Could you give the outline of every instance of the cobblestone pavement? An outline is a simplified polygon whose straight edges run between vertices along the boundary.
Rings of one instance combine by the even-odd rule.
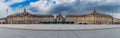
[[[0,38],[120,38],[120,29],[119,28],[115,29],[111,29],[99,30],[95,30],[81,31],[46,31],[32,30],[26,30],[14,29],[10,29],[0,28]]]

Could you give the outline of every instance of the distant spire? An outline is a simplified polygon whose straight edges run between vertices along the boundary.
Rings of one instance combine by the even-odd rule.
[[[27,11],[27,9],[25,7],[23,14],[28,14]]]
[[[26,12],[26,8],[25,7],[24,12]]]
[[[94,13],[96,13],[96,9],[94,7]]]

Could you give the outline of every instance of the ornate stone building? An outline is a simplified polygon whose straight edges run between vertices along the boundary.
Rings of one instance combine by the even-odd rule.
[[[91,13],[83,15],[68,15],[65,17],[64,17],[60,14],[56,16],[58,17],[54,18],[54,16],[49,14],[47,15],[40,15],[32,14],[28,13],[25,9],[24,12],[16,14],[10,15],[5,18],[1,18],[0,21],[1,24],[115,24],[113,23],[119,24],[120,23],[120,19],[116,18],[113,18],[112,16],[104,14],[99,13],[94,9],[95,10]]]

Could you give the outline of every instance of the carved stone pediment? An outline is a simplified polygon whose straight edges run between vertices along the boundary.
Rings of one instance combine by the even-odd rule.
[[[60,21],[61,22],[65,21],[65,19],[59,12],[59,14],[55,19],[55,21]]]

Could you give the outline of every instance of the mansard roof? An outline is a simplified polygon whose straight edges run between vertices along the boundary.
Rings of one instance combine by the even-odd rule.
[[[20,13],[14,14],[7,16],[10,17],[21,16],[26,16],[37,17],[53,17],[53,16],[49,14],[45,15],[43,15],[31,14],[27,12],[28,13],[22,13],[24,12]]]
[[[61,13],[58,13],[57,17],[63,17]]]
[[[22,16],[26,16],[39,17],[54,17],[54,16],[50,14],[44,15],[31,14],[30,13],[25,11],[27,9],[24,9],[24,12],[20,13],[13,14],[8,16],[9,17]],[[81,15],[68,15],[65,17],[82,17],[90,15],[98,15],[107,17],[114,18],[111,16],[106,14],[98,13],[95,8],[94,11],[92,13]],[[56,17],[61,16],[63,16],[59,13],[60,14]]]
[[[113,18],[113,16],[105,14],[99,13],[95,10],[97,9],[94,9],[93,13],[87,14],[90,15],[98,15],[102,16],[109,17]]]
[[[20,16],[26,16],[37,17],[52,17],[52,15],[48,14],[44,15],[32,14],[31,14],[28,12],[21,12],[23,13],[18,13],[7,16],[7,17],[11,17]]]
[[[87,15],[98,15],[102,16],[114,18],[110,15],[99,13],[91,13]]]
[[[21,12],[23,13],[18,13],[9,15],[8,17],[20,16],[30,15],[30,13],[26,12]]]
[[[97,12],[95,8],[94,11],[92,13],[81,15],[67,15],[67,17],[82,17],[90,15],[98,15],[107,17],[114,18],[110,15],[99,13]]]
[[[84,17],[90,15],[98,15],[107,17],[114,18],[110,15],[99,13],[88,13],[90,14],[78,15],[68,15],[65,17]]]
[[[31,14],[30,13],[25,10],[27,9],[24,9],[24,12],[13,14],[6,17],[10,17],[21,16],[26,16],[37,17],[52,17],[52,15],[48,14],[50,15],[43,15]]]
[[[53,17],[53,15],[48,14],[44,15],[40,15],[32,14],[29,16],[36,17]]]

